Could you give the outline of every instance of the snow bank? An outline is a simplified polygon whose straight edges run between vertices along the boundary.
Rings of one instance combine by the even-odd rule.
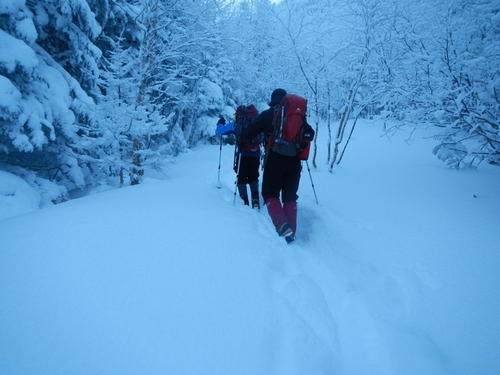
[[[21,178],[7,172],[0,170],[0,220],[9,217],[36,210],[39,208],[41,200],[40,194]]]

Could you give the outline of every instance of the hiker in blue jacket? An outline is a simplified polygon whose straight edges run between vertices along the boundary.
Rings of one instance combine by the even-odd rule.
[[[250,205],[247,187],[249,184],[252,209],[260,209],[259,188],[260,146],[260,139],[259,135],[250,138],[243,136],[242,131],[244,127],[256,117],[258,113],[254,105],[247,106],[239,106],[235,114],[235,120],[231,122],[227,123],[223,117],[220,118],[217,124],[216,134],[220,136],[235,134],[236,138],[236,145],[234,159],[234,169],[237,174],[237,187],[239,194],[245,205]],[[236,121],[240,118],[240,122]]]

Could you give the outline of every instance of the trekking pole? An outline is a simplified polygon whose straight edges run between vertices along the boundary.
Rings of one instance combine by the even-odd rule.
[[[233,202],[233,206],[235,205],[236,197],[237,192],[239,175],[241,163],[241,151],[238,156],[236,176],[235,185],[234,195]],[[235,151],[236,153],[236,148]]]
[[[311,183],[315,198],[317,204],[319,204],[318,199],[316,193],[315,187],[312,178],[311,173],[308,162],[306,159],[306,164],[310,179]]]
[[[221,168],[221,163],[222,145],[222,136],[220,136],[220,150],[219,157],[218,174],[218,181],[216,187],[219,189],[221,189],[222,185],[221,184],[220,176]]]

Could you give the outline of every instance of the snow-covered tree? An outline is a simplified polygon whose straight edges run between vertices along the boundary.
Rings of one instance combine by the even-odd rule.
[[[500,73],[497,62],[500,57],[500,8],[497,2],[487,1],[479,3],[471,1],[457,1],[443,4],[439,17],[441,28],[435,43],[440,71],[435,73],[436,83],[433,94],[435,104],[439,99],[439,114],[436,124],[445,130],[436,138],[441,142],[434,150],[434,154],[454,168],[464,165],[476,166],[484,160],[500,164]]]
[[[70,188],[86,186],[85,163],[89,156],[81,146],[81,139],[94,133],[96,123],[93,114],[94,104],[88,93],[83,90],[80,83],[92,91],[95,87],[96,61],[100,54],[90,40],[100,29],[92,19],[92,15],[85,3],[75,2],[69,4],[62,2],[56,6],[50,2],[29,2],[33,7],[29,9],[21,2],[9,0],[0,4],[0,81],[0,110],[1,126],[0,131],[2,163],[5,169],[21,167],[26,171],[34,171],[40,177],[53,181],[58,181]],[[72,71],[77,77],[73,77],[68,71]],[[79,47],[71,46],[72,41]],[[49,197],[55,201],[58,197]]]
[[[271,5],[269,1],[248,0],[239,2],[228,13],[226,18],[220,21],[220,26],[225,46],[224,51],[232,65],[230,69],[225,72],[224,77],[230,84],[231,106],[254,104],[263,109],[272,91],[278,87],[287,87],[289,82],[285,80],[283,74],[284,68],[287,64],[279,58],[283,53],[283,41],[281,37],[280,27],[270,11]]]
[[[499,25],[500,9],[497,3],[489,0],[478,2],[463,0],[453,1],[423,1],[418,3],[408,2],[405,6],[405,16],[397,26],[400,41],[399,50],[403,50],[405,59],[400,59],[400,64],[393,64],[392,71],[398,78],[393,87],[393,107],[388,110],[400,120],[414,124],[434,125],[441,129],[440,134],[435,137],[440,142],[434,150],[435,154],[453,168],[468,165],[477,165],[484,160],[495,162],[499,162],[499,116],[500,112],[499,81],[499,74],[496,62],[500,54],[499,42],[500,32]]]
[[[126,183],[136,184],[140,182],[145,170],[157,169],[161,170],[163,165],[159,149],[151,140],[164,130],[164,123],[161,118],[155,118],[156,113],[149,114],[147,107],[138,102],[141,79],[141,67],[140,48],[143,37],[143,27],[137,20],[137,15],[142,9],[123,1],[109,4],[103,7],[103,3],[96,4],[101,19],[103,23],[103,32],[96,41],[103,51],[103,56],[100,74],[98,103],[97,110],[99,114],[101,134],[96,141],[100,155],[102,178],[103,182],[111,183],[118,178],[121,186]]]
[[[166,116],[167,126],[166,140],[172,145],[172,152],[181,152],[184,141],[189,146],[206,135],[198,127],[197,120],[203,115],[215,115],[223,105],[218,82],[217,62],[221,50],[212,23],[214,10],[202,1],[197,0],[188,2],[170,1],[147,1],[139,19],[144,28],[140,53],[141,65],[140,69],[141,79],[139,94],[137,100],[138,104],[147,105],[150,112],[159,111],[159,115]]]
[[[174,1],[147,1],[136,5],[124,2],[118,8],[115,4],[109,8],[104,35],[100,39],[106,47],[101,84],[103,95],[98,102],[106,135],[101,142],[106,145],[106,156],[117,161],[113,166],[113,174],[128,171],[132,183],[138,183],[146,169],[161,169],[166,159],[179,153],[199,140],[212,136],[214,126],[206,116],[216,116],[224,105],[221,87],[223,83],[221,65],[224,60],[217,35],[217,29],[210,23],[216,10],[212,5],[207,7],[203,1],[184,2]]]
[[[33,13],[38,35],[37,42],[71,77],[75,78],[83,89],[90,95],[95,95],[99,70],[98,66],[101,52],[93,43],[101,31],[101,27],[97,22],[87,0],[46,0],[44,1],[32,1],[31,9]]]
[[[393,80],[391,70],[397,68],[392,66],[397,59],[398,54],[393,47],[393,25],[401,15],[399,3],[388,0],[382,2],[370,0],[361,0],[342,2],[342,18],[346,28],[344,37],[349,38],[343,50],[339,55],[335,62],[340,67],[332,78],[334,87],[340,94],[341,105],[339,109],[339,124],[333,142],[333,153],[328,152],[330,172],[335,164],[339,164],[348,144],[349,139],[360,116],[372,116],[379,113],[386,105],[386,97],[391,92]],[[348,138],[346,138],[349,120],[353,120]]]

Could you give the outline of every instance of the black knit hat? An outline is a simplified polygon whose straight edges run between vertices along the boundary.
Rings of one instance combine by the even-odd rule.
[[[274,106],[278,104],[281,100],[287,93],[284,89],[275,89],[272,93],[270,103],[269,101],[269,106]]]

